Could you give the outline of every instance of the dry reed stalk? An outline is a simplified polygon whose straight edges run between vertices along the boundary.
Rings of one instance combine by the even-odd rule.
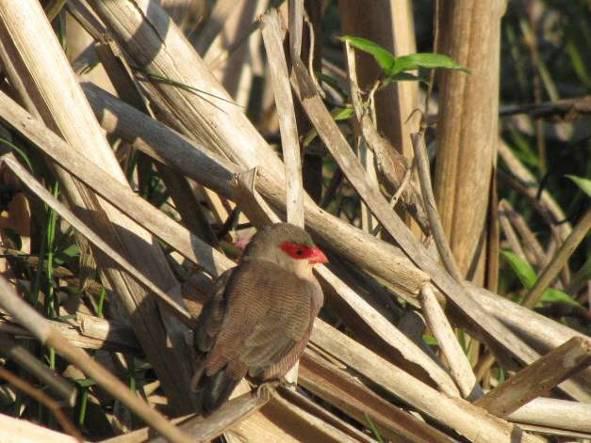
[[[138,66],[160,76],[189,85],[196,89],[192,91],[157,81],[157,90],[153,88],[148,91],[151,98],[163,103],[175,103],[173,113],[190,136],[216,152],[223,152],[225,156],[240,166],[246,168],[259,167],[258,183],[262,185],[264,197],[277,207],[285,207],[285,195],[283,165],[236,105],[228,101],[229,97],[212,77],[207,68],[159,8],[146,0],[136,2],[137,9],[125,1],[116,0],[107,3],[97,2],[94,7],[99,9],[124,48]],[[349,244],[338,249],[355,263],[364,268],[368,268],[389,280],[398,287],[404,287],[410,276],[405,274],[409,268],[405,264],[409,262],[395,253],[396,249],[362,233],[344,222],[328,215],[306,198],[304,203],[308,228],[325,238],[328,245],[340,245],[346,240]],[[141,26],[150,4],[150,23],[155,26]],[[206,95],[201,97],[193,91],[203,91]],[[418,293],[419,287],[411,288],[412,293]],[[136,36],[134,30],[140,30],[142,34]],[[139,128],[134,125],[132,133]],[[157,97],[166,97],[164,102]],[[165,42],[160,44],[164,35]],[[396,279],[392,274],[396,270]]]
[[[37,181],[26,170],[11,154],[1,157],[0,162],[4,164],[21,180],[24,185],[61,216],[73,227],[79,232],[94,246],[106,255],[148,289],[169,309],[174,313],[176,318],[185,324],[189,327],[195,326],[195,321],[185,308],[169,295],[174,288],[169,289],[168,294],[157,286],[138,269],[133,265],[86,225],[77,217],[62,203],[58,200]]]
[[[529,170],[522,163],[503,140],[499,140],[497,148],[499,156],[517,180],[525,186],[530,197],[535,198],[540,186],[539,182]],[[566,219],[566,214],[547,190],[542,190],[540,197],[540,201],[552,216],[555,221],[561,221]],[[572,229],[570,222],[565,222],[556,227],[560,233],[560,237],[564,240],[570,233]]]
[[[73,437],[79,442],[83,441],[82,435],[63,412],[59,403],[50,397],[44,392],[36,388],[23,379],[13,374],[2,366],[0,366],[0,379],[3,379],[16,388],[46,407],[54,416],[64,431]]]
[[[412,2],[408,0],[375,0],[369,3],[352,0],[339,0],[339,9],[342,19],[342,33],[363,37],[375,42],[397,56],[412,54],[416,51]],[[397,82],[376,94],[376,125],[380,132],[384,134],[392,145],[383,154],[391,159],[386,165],[395,164],[396,156],[394,149],[407,158],[411,158],[413,154],[410,137],[411,133],[419,129],[419,115],[411,115],[418,106],[418,84],[414,82]],[[380,77],[381,70],[367,54],[357,54],[357,73],[361,89],[369,90],[374,82]]]
[[[241,8],[241,4],[244,0],[221,0],[216,1],[206,21],[201,27],[197,33],[193,33],[190,37],[190,40],[198,53],[202,56],[205,54],[216,37],[218,37],[221,33],[224,23],[226,23],[229,15],[234,11]]]
[[[591,433],[591,405],[588,403],[583,403],[544,397],[535,399],[524,405],[509,415],[508,419],[514,422],[525,423],[561,429],[565,429],[582,432]]]
[[[53,329],[45,319],[20,298],[13,286],[4,278],[0,276],[0,303],[3,309],[13,316],[19,323],[25,327],[42,343],[55,349],[59,354],[82,370],[87,376],[92,378],[110,394],[124,403],[127,407],[160,433],[168,438],[173,442],[191,442],[189,436],[180,431],[156,411],[152,409],[142,400],[134,394],[120,381],[103,367],[98,364],[85,352],[75,347],[62,336],[57,330]]]
[[[366,379],[378,384],[394,395],[418,410],[439,422],[448,426],[471,441],[488,441],[493,442],[508,441],[513,432],[521,432],[515,426],[506,421],[496,418],[466,401],[458,398],[451,398],[438,392],[372,353],[352,339],[337,331],[323,322],[317,321],[313,333],[313,341],[332,357]],[[522,433],[522,441],[544,441],[536,436]],[[380,367],[389,369],[376,369]]]
[[[254,77],[262,75],[263,67],[260,58],[260,33],[256,31],[259,23],[258,19],[268,7],[269,0],[253,0],[242,2],[234,2],[230,14],[222,24],[222,28],[203,57],[203,59],[211,71],[227,92],[242,109],[246,109],[249,103],[249,96],[253,85]]]
[[[574,251],[591,229],[591,208],[584,214],[554,256],[540,274],[534,285],[524,299],[523,305],[531,308],[535,306],[541,298],[544,292],[547,288],[557,277],[561,270],[566,264]]]
[[[17,443],[18,442],[34,442],[55,443],[75,443],[80,441],[69,435],[48,429],[21,419],[17,419],[0,413],[0,441]]]
[[[0,92],[0,117],[38,147],[62,167],[78,178],[100,195],[130,217],[135,217],[144,228],[160,238],[181,253],[185,257],[203,268],[211,275],[218,275],[230,267],[234,265],[232,261],[205,243],[187,229],[137,195],[127,186],[110,179],[110,175],[101,168],[94,165],[84,156],[78,153],[69,145],[20,107],[5,94]]]
[[[76,401],[77,393],[76,387],[70,382],[56,373],[45,365],[34,356],[24,347],[19,344],[9,336],[4,334],[0,334],[0,353],[23,368],[47,386],[51,392],[57,394],[68,407],[73,407]]]
[[[546,265],[549,259],[546,255],[536,236],[530,229],[522,215],[515,211],[509,202],[505,200],[501,200],[499,203],[500,214],[504,213],[512,225],[512,226],[522,240],[524,251],[530,262],[535,266],[539,268]]]
[[[50,326],[57,330],[71,342],[74,346],[86,349],[100,349],[116,351],[133,355],[139,353],[140,349],[131,329],[127,326],[113,321],[109,321],[88,315],[78,313],[76,322],[71,320],[67,323],[55,321],[49,321]],[[25,329],[15,324],[13,320],[6,317],[0,313],[0,332],[20,337],[32,337],[30,333]]]
[[[255,392],[251,392],[230,400],[210,416],[206,418],[200,416],[192,415],[177,418],[173,420],[174,424],[191,436],[196,441],[207,441],[215,439],[232,427],[237,422],[246,419],[266,403],[269,399],[269,395],[260,395]],[[122,435],[104,440],[103,443],[128,443],[143,442],[149,439],[151,443],[161,443],[167,441],[159,436],[154,436],[152,430],[148,428],[142,428]]]
[[[499,216],[499,220],[500,226],[507,242],[512,252],[522,259],[529,262],[525,252],[514,228],[513,227],[509,218],[505,211],[500,208],[504,207],[502,200],[499,205],[500,207]]]
[[[282,45],[281,19],[275,9],[272,9],[262,17],[262,34],[268,59],[269,69],[275,100],[279,122],[285,168],[286,184],[287,193],[286,200],[287,221],[300,227],[304,227],[304,196],[302,176],[302,165],[293,98],[291,92],[288,69]],[[301,51],[301,22],[300,24],[299,47]],[[300,17],[302,24],[304,18]]]
[[[450,374],[458,386],[463,397],[470,399],[479,397],[482,393],[470,364],[463,350],[458,342],[457,338],[445,314],[436,297],[432,287],[427,283],[422,290],[420,298],[423,313],[426,319],[427,324],[433,333],[444,356],[450,369]]]
[[[81,90],[59,43],[38,2],[34,0],[3,0],[0,4],[0,38],[3,48],[3,61],[12,82],[16,85],[22,99],[32,113],[39,116],[48,125],[56,130],[76,149],[97,164],[102,165],[115,180],[125,183],[125,178]],[[186,356],[190,351],[185,345],[183,328],[178,323],[168,322],[165,328],[156,302],[149,297],[145,290],[128,275],[108,265],[100,255],[98,259],[112,287],[121,299],[147,355],[159,376],[174,408],[179,411],[186,410],[191,401],[189,394],[181,385],[189,383],[190,369]],[[177,283],[158,245],[154,244],[150,234],[104,201],[99,201],[95,195],[61,169],[56,169],[70,203],[84,214],[94,213],[91,219],[94,229],[113,240],[131,261],[135,263],[161,287],[172,287]],[[174,346],[165,346],[168,340],[173,342]],[[169,318],[167,312],[163,318]],[[142,314],[137,314],[140,307]]]
[[[130,140],[136,140],[136,146],[145,152],[174,166],[184,174],[202,182],[226,197],[231,197],[233,193],[232,174],[238,172],[237,168],[211,154],[207,154],[198,144],[188,141],[161,124],[148,118],[100,90],[89,85],[83,85],[96,112],[102,119],[102,123],[109,132]],[[309,228],[316,232],[320,231],[325,240],[338,247],[338,251],[347,257],[355,256],[355,262],[367,267],[368,264],[381,275],[394,283],[409,282],[414,288],[424,283],[424,274],[407,266],[408,261],[394,258],[389,254],[391,246],[377,240],[319,210],[313,210],[306,204],[306,218]],[[276,185],[268,180],[264,174],[258,174],[257,189],[278,206],[285,205],[281,192],[277,191]],[[505,311],[515,305],[485,291],[488,297],[480,297],[479,301],[488,311],[493,302],[510,304],[499,311],[490,308],[491,314]],[[549,331],[564,327],[546,319],[544,330]],[[527,321],[520,321],[514,325],[522,330],[530,327],[531,323]],[[471,287],[470,293],[481,291]],[[389,262],[391,266],[383,267]],[[577,395],[583,395],[581,390]],[[521,315],[528,316],[527,312]]]
[[[434,190],[443,226],[461,273],[479,283],[483,283],[484,269],[483,240],[486,236],[490,186],[498,137],[498,98],[500,63],[500,23],[504,10],[502,3],[495,0],[484,0],[475,8],[471,0],[453,2],[441,0],[439,6],[438,26],[440,39],[437,43],[438,51],[448,55],[471,71],[469,75],[463,72],[443,70],[439,73],[440,85],[437,162],[435,167]]]
[[[551,389],[577,372],[591,364],[591,340],[578,337],[574,337],[565,343],[542,357],[537,361],[518,372],[507,381],[497,387],[475,402],[479,406],[500,417],[506,417],[534,398],[547,394]]]
[[[421,185],[424,207],[425,205],[431,231],[433,237],[442,262],[449,273],[459,284],[462,284],[463,276],[457,263],[449,244],[438,212],[432,187],[430,169],[427,150],[424,139],[424,132],[411,134],[412,144],[414,151],[419,178]]]
[[[308,390],[325,401],[362,423],[371,420],[376,426],[382,436],[396,441],[402,437],[414,441],[447,442],[451,441],[446,435],[408,413],[386,401],[361,383],[358,379],[332,364],[312,349],[308,349],[303,356],[300,374],[300,383]]]

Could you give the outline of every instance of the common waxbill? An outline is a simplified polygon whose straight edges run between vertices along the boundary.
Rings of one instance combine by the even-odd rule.
[[[236,385],[246,376],[256,383],[280,380],[299,358],[308,342],[313,323],[323,303],[323,293],[312,271],[315,264],[327,262],[327,258],[303,229],[289,223],[280,223],[262,228],[247,246],[237,267],[224,272],[216,282],[212,296],[208,299],[198,320],[195,332],[195,346],[198,356],[192,387],[197,396],[198,412],[205,415],[211,413],[228,399]]]

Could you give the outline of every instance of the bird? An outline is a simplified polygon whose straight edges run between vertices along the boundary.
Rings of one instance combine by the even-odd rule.
[[[245,377],[257,385],[269,382],[278,382],[298,360],[307,345],[314,322],[324,302],[323,292],[313,272],[314,265],[328,263],[327,257],[304,229],[289,223],[279,223],[265,226],[256,233],[246,247],[237,266],[221,274],[216,281],[211,294],[204,306],[194,330],[194,344],[196,355],[194,375],[191,381],[197,412],[205,417],[219,408],[230,396],[237,384]]]

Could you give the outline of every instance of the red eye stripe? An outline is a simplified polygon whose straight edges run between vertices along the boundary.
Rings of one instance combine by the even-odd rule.
[[[313,248],[308,246],[291,242],[286,241],[281,244],[281,249],[285,252],[291,257],[295,259],[303,259],[308,258],[313,255]]]
[[[323,263],[327,263],[328,260],[324,253],[317,247],[312,247],[287,241],[280,245],[281,249],[285,252],[291,257],[295,259],[308,259],[310,263],[314,264]]]

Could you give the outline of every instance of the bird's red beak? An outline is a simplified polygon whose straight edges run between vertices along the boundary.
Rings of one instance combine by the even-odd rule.
[[[311,254],[307,257],[310,263],[315,264],[323,264],[328,263],[328,259],[321,249],[317,247],[313,247],[312,249],[311,247]]]

